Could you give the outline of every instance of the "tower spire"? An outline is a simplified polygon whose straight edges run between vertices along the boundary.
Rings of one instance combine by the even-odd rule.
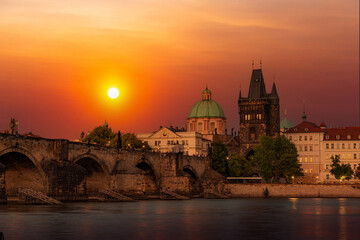
[[[254,60],[252,60],[252,69],[254,69]]]
[[[260,69],[262,69],[262,60],[260,60]]]
[[[242,98],[241,89],[241,83],[240,85],[239,98],[240,100]]]
[[[303,102],[303,109],[302,120],[305,121],[306,121],[307,117],[305,110],[305,99]]]

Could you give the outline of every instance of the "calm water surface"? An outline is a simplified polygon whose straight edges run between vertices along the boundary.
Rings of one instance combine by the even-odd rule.
[[[215,200],[198,199],[186,201],[146,201],[123,203],[68,203],[63,206],[21,205],[0,205],[0,231],[5,232],[5,239],[97,239],[186,239],[360,239],[360,199],[237,199]]]

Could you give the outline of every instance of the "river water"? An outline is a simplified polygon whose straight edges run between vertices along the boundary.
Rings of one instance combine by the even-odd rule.
[[[180,201],[169,201],[159,200],[132,202],[107,202],[67,203],[62,206],[30,205],[18,205],[12,204],[0,205],[0,232],[4,233],[6,240],[13,239],[92,239],[96,240],[115,239],[158,239],[162,240],[183,239],[360,239],[360,199],[223,199],[219,200],[199,199]]]

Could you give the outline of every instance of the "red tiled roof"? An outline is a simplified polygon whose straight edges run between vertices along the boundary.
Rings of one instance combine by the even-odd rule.
[[[324,139],[325,141],[342,140],[359,140],[360,138],[360,127],[345,127],[343,128],[329,128],[322,130],[326,133],[324,135]]]
[[[285,132],[294,133],[299,133],[310,132],[323,132],[324,130],[322,129],[314,123],[306,121],[304,121],[292,128],[290,128]]]

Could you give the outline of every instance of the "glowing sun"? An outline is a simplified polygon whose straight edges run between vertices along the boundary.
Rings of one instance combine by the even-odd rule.
[[[108,94],[109,98],[114,99],[116,99],[119,95],[119,90],[116,88],[111,88],[108,90]]]

